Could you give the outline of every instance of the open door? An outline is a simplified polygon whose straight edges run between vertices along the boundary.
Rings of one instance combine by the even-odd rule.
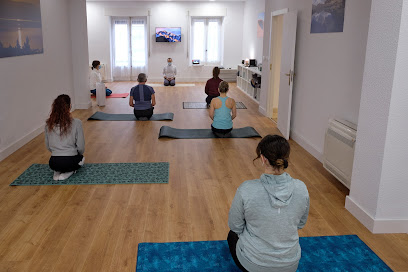
[[[281,57],[280,78],[279,95],[278,121],[277,124],[279,130],[286,139],[289,139],[290,133],[291,108],[292,100],[293,81],[295,76],[294,67],[296,38],[297,22],[297,12],[289,12],[284,14],[283,21],[282,46]]]

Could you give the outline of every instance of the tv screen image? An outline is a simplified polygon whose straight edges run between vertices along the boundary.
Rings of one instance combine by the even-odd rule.
[[[157,27],[156,30],[156,42],[181,42],[181,27]]]

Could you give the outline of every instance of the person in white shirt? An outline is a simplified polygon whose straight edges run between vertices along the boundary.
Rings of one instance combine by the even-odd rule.
[[[167,61],[168,64],[163,68],[164,84],[166,86],[175,86],[175,79],[177,72],[176,65],[175,67],[172,63],[172,58],[168,58]]]
[[[102,82],[102,77],[99,71],[100,67],[101,69],[100,61],[96,60],[95,59],[92,63],[92,70],[90,76],[90,92],[94,95],[96,95],[96,84]],[[106,96],[110,96],[112,93],[112,91],[110,89],[106,88]]]

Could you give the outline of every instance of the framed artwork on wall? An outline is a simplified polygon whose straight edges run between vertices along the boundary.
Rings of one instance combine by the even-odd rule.
[[[345,9],[345,0],[312,0],[313,2],[312,6],[311,27],[311,33],[324,33],[339,32],[343,32],[344,21]]]
[[[22,0],[18,1],[8,0],[0,0],[0,58],[28,55],[39,54],[43,53],[43,42],[41,16],[40,0]]]
[[[264,19],[265,13],[263,12],[258,14],[257,25],[257,37],[259,38],[263,38],[264,34]]]

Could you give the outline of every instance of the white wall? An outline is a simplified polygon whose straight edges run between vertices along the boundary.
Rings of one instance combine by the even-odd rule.
[[[253,0],[245,2],[244,11],[244,16],[242,37],[243,45],[242,56],[242,60],[247,58],[252,59],[257,59],[257,63],[262,63],[263,45],[263,38],[258,38],[257,36],[258,14],[264,12],[265,12],[265,0]]]
[[[294,83],[292,110],[291,137],[317,158],[321,160],[323,150],[325,130],[330,117],[337,117],[356,123],[358,122],[359,107],[363,74],[366,45],[370,12],[371,0],[346,1],[344,33],[310,34],[310,30],[312,6],[312,1],[284,0],[276,0],[274,1],[266,1],[265,28],[263,55],[269,57],[270,28],[271,12],[286,8],[298,11],[298,21],[295,68],[296,75]],[[263,69],[260,113],[266,114],[267,93],[269,88],[267,83],[269,79],[269,69]],[[269,67],[269,60],[263,60],[263,67]]]
[[[110,16],[104,16],[104,8],[136,8],[140,10],[151,10],[150,25],[151,53],[148,64],[148,73],[149,81],[162,81],[162,69],[165,64],[168,57],[172,57],[174,65],[176,65],[178,70],[178,81],[203,81],[212,76],[212,67],[191,67],[189,59],[187,56],[187,44],[188,11],[195,9],[208,10],[227,9],[227,15],[224,20],[224,67],[230,67],[234,68],[241,62],[242,48],[242,33],[244,2],[87,2],[88,27],[89,47],[89,64],[96,58],[107,65],[107,76],[110,81],[111,68],[110,61],[111,57],[110,48]],[[154,36],[155,27],[165,27],[163,26],[181,27],[182,33],[182,43],[156,43]]]
[[[408,150],[406,142],[408,134],[408,94],[406,90],[408,85],[408,79],[406,75],[408,68],[408,53],[406,49],[408,45],[408,2],[401,0],[396,0],[391,6],[387,0],[373,0],[372,7],[366,57],[358,131],[350,195],[346,198],[346,208],[374,233],[401,232],[408,233],[408,185],[407,180],[408,170],[406,166]]]
[[[43,54],[0,59],[0,89],[0,161],[6,157],[43,131],[45,120],[49,113],[52,102],[59,94],[65,93],[73,97],[73,82],[71,52],[70,27],[67,0],[41,0],[41,7],[42,27],[44,50]]]

